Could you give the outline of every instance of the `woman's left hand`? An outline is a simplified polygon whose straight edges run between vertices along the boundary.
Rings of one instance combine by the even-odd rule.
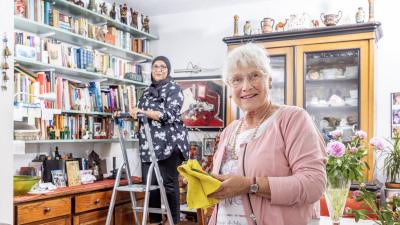
[[[137,118],[137,113],[143,113],[143,110],[142,110],[138,108],[134,107],[133,109],[132,107],[129,111],[130,114],[133,118],[134,119],[136,120]]]
[[[208,196],[220,200],[224,199],[229,198],[243,194],[248,192],[251,184],[251,178],[242,176],[234,175],[214,175],[212,176],[221,181],[222,181],[220,188],[218,189],[213,193]]]

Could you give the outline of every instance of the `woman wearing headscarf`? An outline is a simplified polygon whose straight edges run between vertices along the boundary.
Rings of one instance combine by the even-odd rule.
[[[149,124],[155,153],[163,180],[167,195],[168,203],[171,210],[172,217],[175,224],[179,222],[180,211],[179,186],[177,167],[188,158],[188,133],[181,118],[181,108],[184,99],[182,91],[170,75],[171,69],[170,61],[165,56],[158,56],[152,61],[151,76],[151,85],[145,89],[143,95],[138,102],[138,107],[130,110],[131,116],[137,120],[137,113],[141,113],[145,115],[149,118]],[[142,162],[142,179],[147,181],[147,175],[151,162],[149,147],[146,137],[142,119],[139,116],[139,137],[140,155]],[[159,190],[151,191],[149,206],[151,208],[161,208],[161,198]],[[150,213],[148,221],[152,224],[159,224],[162,220],[161,214],[154,214]],[[157,180],[153,171],[152,184],[156,185]]]

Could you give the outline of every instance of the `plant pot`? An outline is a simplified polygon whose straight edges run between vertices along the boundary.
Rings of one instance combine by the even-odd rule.
[[[393,189],[400,189],[400,183],[398,183],[386,182],[385,185],[386,188]]]
[[[330,217],[334,225],[338,225],[340,222],[341,217],[342,217],[348,195],[350,189],[351,181],[340,177],[336,177],[332,179],[328,179],[325,195],[326,200]]]
[[[400,194],[400,189],[396,188],[386,188],[388,187],[384,188],[385,193],[385,197],[386,199],[391,197],[394,196],[399,196]]]

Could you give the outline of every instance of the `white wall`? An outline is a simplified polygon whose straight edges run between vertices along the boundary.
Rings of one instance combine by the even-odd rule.
[[[0,133],[0,154],[1,158],[0,167],[0,179],[2,183],[0,190],[0,223],[7,223],[12,224],[13,219],[12,184],[12,170],[13,160],[12,156],[13,142],[13,115],[12,117],[13,109],[13,103],[12,99],[13,87],[12,83],[13,77],[12,73],[13,69],[12,65],[13,60],[12,57],[8,60],[11,67],[8,74],[11,80],[8,85],[8,90],[4,91],[0,90],[0,101],[1,105],[0,110],[0,122],[1,126]],[[2,40],[3,35],[6,31],[9,42],[8,45],[13,50],[13,27],[14,25],[13,20],[7,18],[13,18],[13,0],[2,0],[2,7],[0,7],[0,14],[2,18],[0,21],[0,35]]]
[[[337,13],[339,9],[343,11],[343,17],[340,22],[350,21],[354,24],[354,18],[358,7],[362,6],[368,15],[368,0],[356,0],[352,1],[342,0],[333,1],[323,0],[309,0],[305,1],[289,0],[273,0],[256,2],[198,11],[159,16],[152,19],[152,30],[157,31],[160,39],[151,45],[153,53],[169,56],[174,68],[186,68],[188,62],[190,61],[203,67],[210,68],[221,67],[228,48],[222,41],[223,37],[231,36],[233,32],[233,15],[238,14],[240,18],[239,32],[242,32],[243,21],[250,20],[254,28],[258,29],[260,20],[265,17],[271,17],[278,21],[282,21],[291,14],[306,12],[314,19],[319,19],[321,13]],[[400,47],[398,40],[398,22],[395,18],[400,4],[395,1],[388,1],[380,0],[375,2],[375,19],[383,24],[384,37],[379,42],[376,57],[375,92],[375,136],[390,137],[390,92],[400,91],[400,77],[398,73],[398,67]],[[383,178],[379,170],[377,176],[382,182]]]

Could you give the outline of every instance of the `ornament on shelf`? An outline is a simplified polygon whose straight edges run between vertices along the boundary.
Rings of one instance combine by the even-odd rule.
[[[116,3],[114,2],[110,11],[110,16],[112,19],[116,19]]]
[[[244,35],[251,35],[252,29],[252,27],[250,21],[246,21],[245,26],[244,24],[243,31]]]
[[[15,15],[20,16],[26,17],[25,16],[25,4],[23,0],[16,0],[15,3]]]
[[[356,21],[356,23],[364,23],[365,17],[365,13],[362,7],[359,7],[355,17]]]
[[[103,15],[107,15],[108,13],[108,9],[106,3],[107,2],[103,2],[103,3],[99,5],[100,9],[100,13]]]
[[[9,56],[11,56],[11,52],[7,44],[8,41],[6,33],[4,33],[3,44],[3,56],[2,73],[1,86],[2,90],[7,90],[7,84],[9,80],[9,78],[7,74],[9,68],[8,61]]]
[[[238,27],[239,17],[238,15],[234,15],[234,32],[233,36],[238,36],[239,34]]]
[[[367,21],[371,22],[374,21],[374,1],[376,0],[368,0],[369,6],[369,20]]]
[[[82,0],[78,0],[74,2],[75,4],[80,6],[83,7],[84,7],[84,2]]]
[[[318,19],[315,19],[311,20],[311,21],[313,28],[318,28],[319,26],[319,20]]]
[[[285,22],[280,22],[282,21],[278,22],[275,26],[275,31],[285,31],[285,27],[288,22],[288,19],[285,19]]]
[[[131,21],[130,25],[135,28],[137,29],[138,27],[138,13],[139,15],[138,11],[134,10],[131,8],[130,7],[131,17]]]
[[[148,16],[144,17],[143,13],[141,16],[142,30],[143,31],[149,33],[150,33],[149,30],[149,20]]]
[[[88,9],[92,11],[97,12],[97,9],[96,0],[89,0]]]
[[[122,5],[124,6],[120,5],[120,22],[124,24],[127,24],[127,19],[128,9],[126,4]]]

